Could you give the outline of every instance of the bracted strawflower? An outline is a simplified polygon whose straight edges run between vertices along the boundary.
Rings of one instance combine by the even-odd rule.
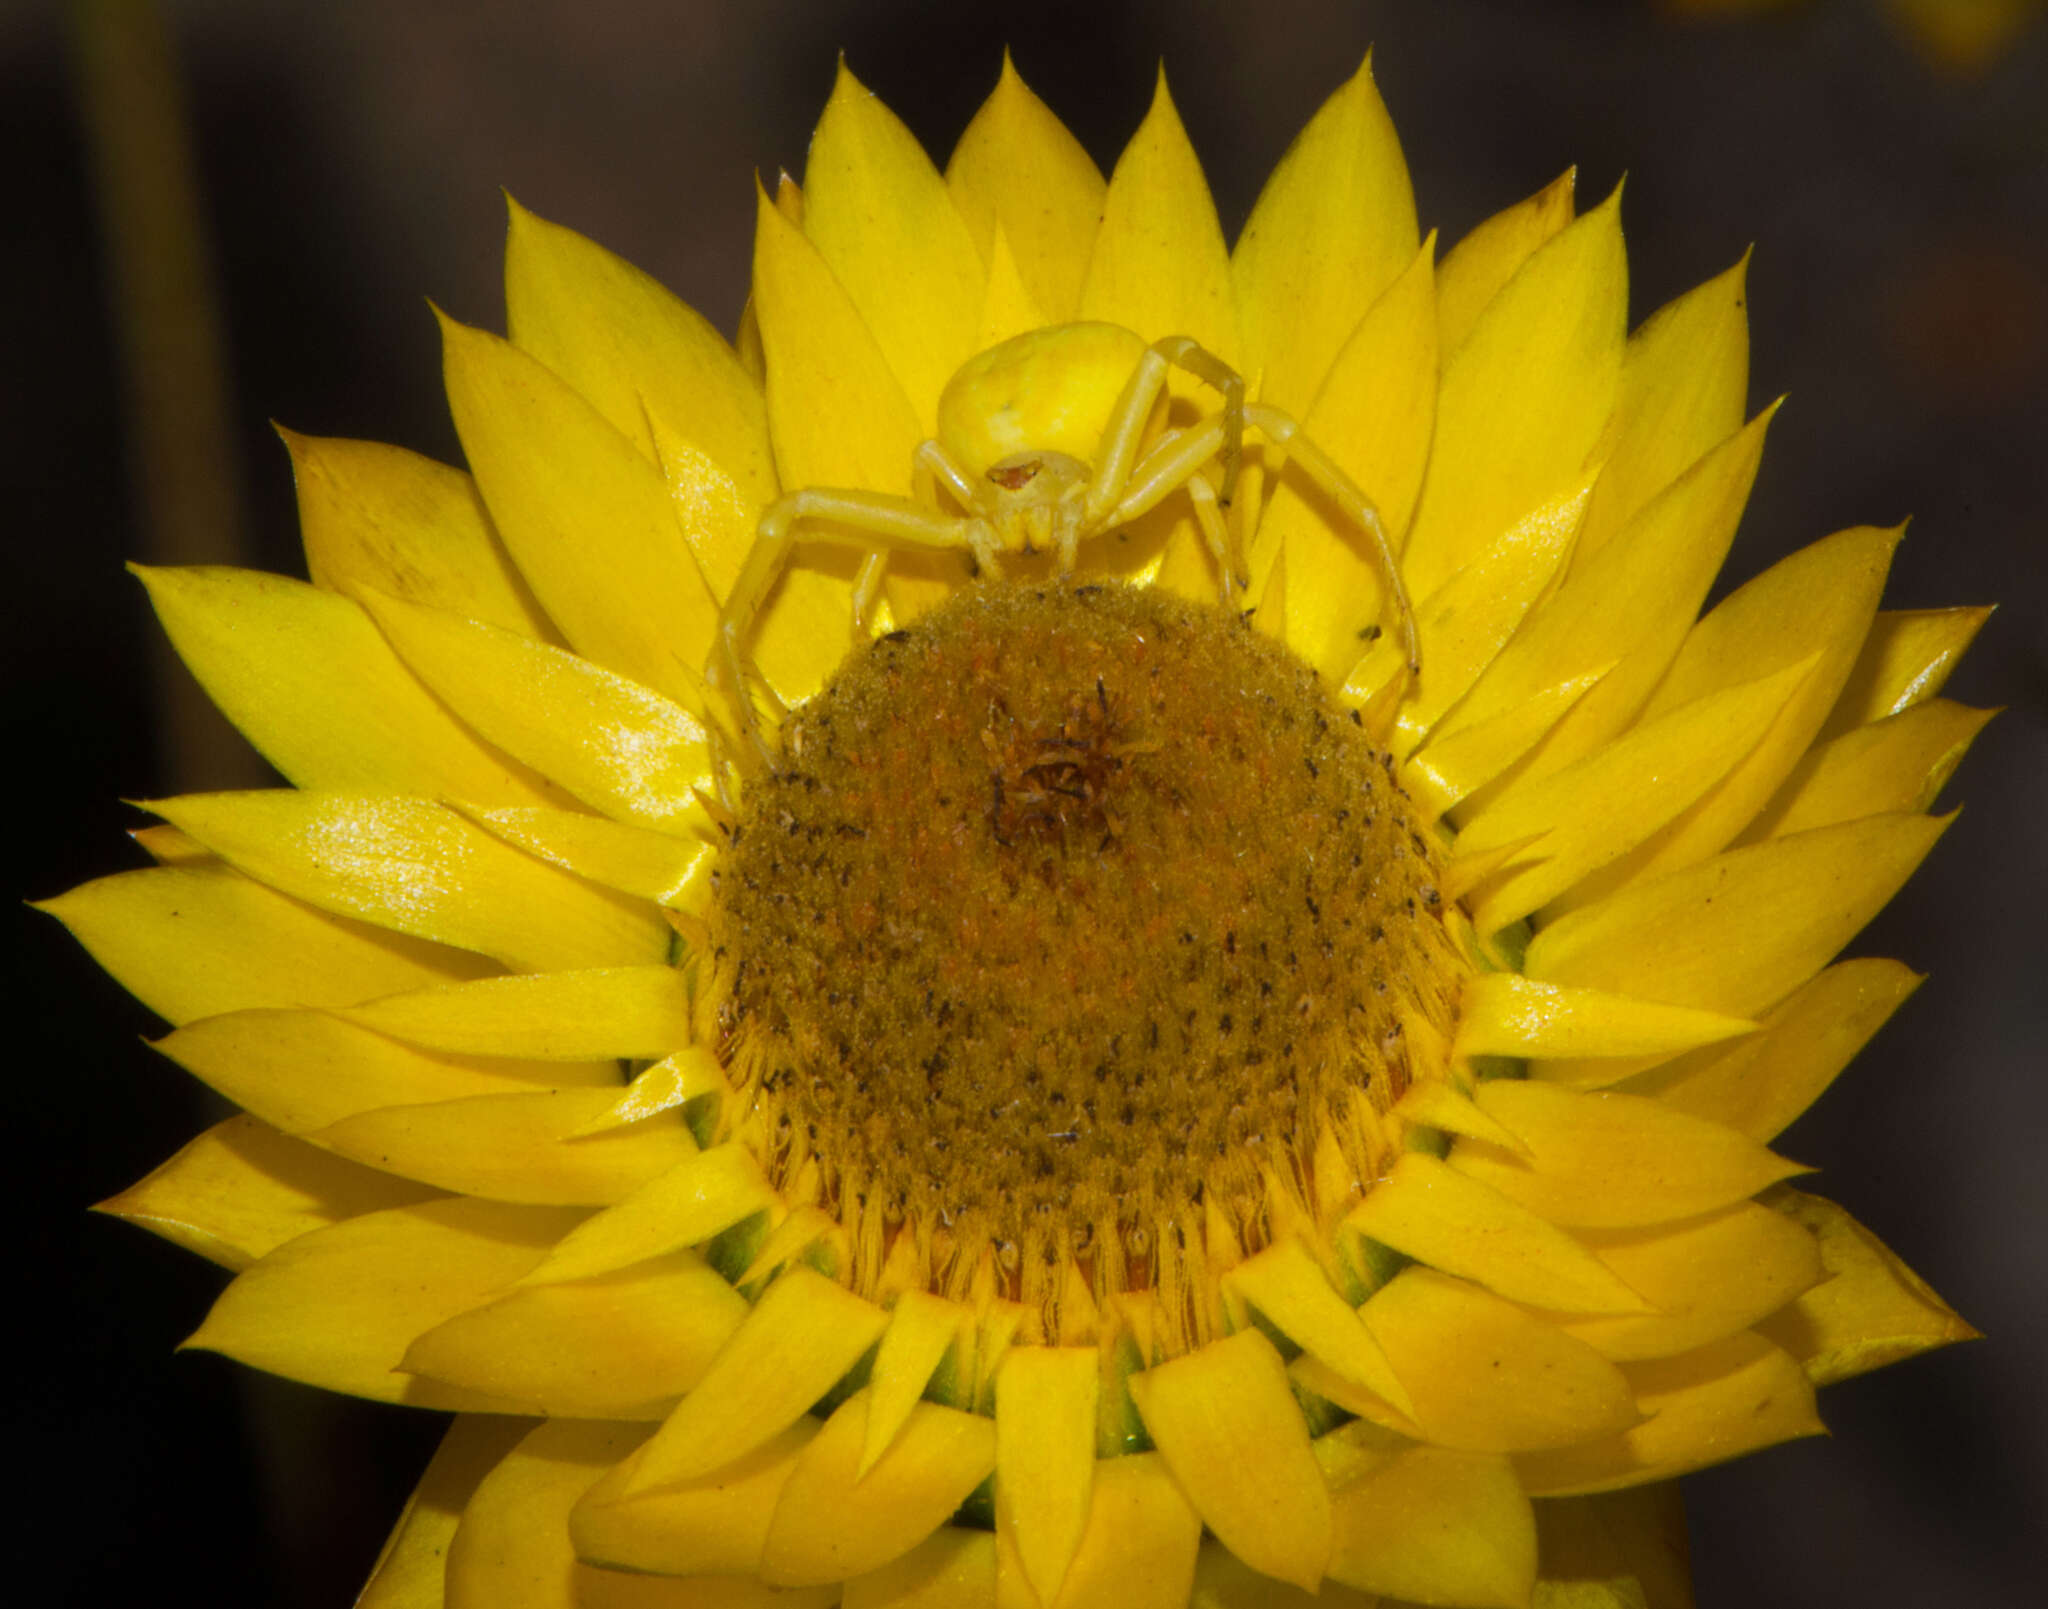
[[[736,344],[600,247],[513,208],[506,338],[445,321],[446,381],[468,473],[384,445],[291,436],[312,584],[227,569],[144,573],[170,639],[291,788],[157,800],[150,867],[87,884],[50,907],[172,1030],[157,1048],[244,1108],[108,1206],[235,1271],[192,1343],[308,1383],[457,1414],[363,1601],[395,1605],[1134,1606],[1689,1602],[1674,1476],[1818,1428],[1814,1387],[1972,1332],[1771,1144],[1916,985],[1898,962],[1834,959],[1943,833],[1928,807],[1986,717],[1936,695],[1983,612],[1878,610],[1896,530],[1849,528],[1795,554],[1700,614],[1745,502],[1773,410],[1749,418],[1741,264],[1629,330],[1617,198],[1576,215],[1569,175],[1438,254],[1368,71],[1339,89],[1280,163],[1232,252],[1163,84],[1109,182],[1009,69],[941,174],[892,115],[843,72],[797,185],[760,197],[751,306]]]

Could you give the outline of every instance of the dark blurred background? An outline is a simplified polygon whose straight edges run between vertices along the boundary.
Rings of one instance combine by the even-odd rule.
[[[1837,1437],[1777,1450],[1688,1483],[1704,1605],[2039,1604],[2038,1524],[2048,1512],[2048,1281],[2041,800],[2048,778],[2042,517],[2048,512],[2048,18],[1967,64],[1904,25],[1905,0],[1696,5],[1752,15],[1682,16],[1649,0],[1262,0],[1256,5],[1041,0],[1006,17],[920,0],[572,0],[276,6],[256,0],[174,0],[161,8],[193,138],[205,241],[224,318],[231,495],[208,532],[237,540],[245,563],[301,574],[286,457],[266,424],[396,441],[454,459],[428,295],[462,319],[501,328],[502,188],[638,262],[730,330],[745,296],[755,170],[800,169],[840,49],[941,160],[996,77],[1002,45],[1107,170],[1144,110],[1161,56],[1232,234],[1291,135],[1368,48],[1406,148],[1424,219],[1449,240],[1576,162],[1588,205],[1626,172],[1633,319],[1754,247],[1752,407],[1789,391],[1726,583],[1841,525],[1915,517],[1887,602],[2003,604],[1950,692],[2006,708],[1958,778],[1963,819],[1857,949],[1901,956],[1933,978],[1820,1108],[1781,1142],[1991,1337],[1832,1389],[1822,1403]],[[26,1482],[6,1574],[15,1603],[348,1604],[439,1429],[427,1416],[332,1399],[173,1349],[223,1281],[203,1262],[83,1209],[138,1177],[214,1116],[199,1089],[139,1043],[158,1029],[45,918],[18,906],[7,919],[6,1220],[16,1237],[8,1445]],[[229,751],[161,742],[166,668],[140,591],[119,568],[148,545],[70,22],[58,5],[0,5],[6,387],[0,393],[7,531],[0,547],[9,888],[34,899],[138,861],[122,799],[262,778]]]

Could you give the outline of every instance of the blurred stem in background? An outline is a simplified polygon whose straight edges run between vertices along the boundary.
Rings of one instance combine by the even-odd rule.
[[[244,559],[244,527],[222,326],[204,228],[190,128],[167,30],[153,0],[77,0],[72,9],[80,109],[102,236],[109,315],[122,368],[138,559],[151,564],[232,564]],[[267,779],[259,763],[158,636],[153,636],[159,786],[168,791],[255,785]]]

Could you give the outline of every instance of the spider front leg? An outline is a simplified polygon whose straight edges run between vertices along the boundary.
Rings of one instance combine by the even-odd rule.
[[[1375,564],[1398,611],[1403,652],[1411,677],[1420,675],[1420,652],[1416,620],[1392,545],[1375,504],[1329,454],[1302,432],[1297,422],[1282,410],[1256,403],[1248,409],[1249,422],[1271,440],[1289,449],[1291,459],[1367,537]]]
[[[951,517],[909,499],[860,490],[806,489],[781,498],[762,515],[753,545],[722,606],[712,649],[704,669],[708,683],[728,695],[744,734],[763,761],[772,766],[776,755],[765,734],[755,697],[757,688],[780,717],[787,709],[757,669],[750,638],[759,611],[787,565],[800,530],[805,540],[835,543],[868,552],[855,587],[877,585],[888,550],[995,552],[995,536],[983,520]]]
[[[1218,500],[1226,510],[1234,498],[1241,460],[1245,415],[1244,382],[1237,372],[1188,336],[1171,336],[1152,343],[1133,370],[1105,427],[1085,505],[1093,528],[1102,529],[1107,515],[1122,502],[1134,469],[1144,428],[1173,368],[1178,368],[1211,386],[1223,397],[1219,439],[1212,453],[1223,465],[1223,481]]]

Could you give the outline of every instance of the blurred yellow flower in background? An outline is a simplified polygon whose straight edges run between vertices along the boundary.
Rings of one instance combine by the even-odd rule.
[[[1948,72],[1967,76],[1985,71],[2005,53],[2040,15],[2043,0],[1882,0],[1885,9],[1926,60]],[[1659,0],[1666,10],[1677,15],[1707,18],[1745,17],[1788,9],[1808,0]]]
[[[601,247],[513,206],[506,339],[444,319],[446,383],[469,472],[376,444],[290,435],[311,582],[205,567],[142,576],[178,653],[292,788],[157,800],[151,868],[94,881],[48,906],[173,1031],[158,1048],[243,1108],[108,1206],[237,1273],[192,1343],[312,1384],[459,1415],[368,1586],[364,1604],[1178,1605],[1387,1600],[1463,1605],[1689,1602],[1674,1476],[1818,1428],[1812,1388],[1973,1332],[1771,1144],[1919,981],[1897,962],[1835,959],[1944,831],[1928,809],[1987,717],[1938,695],[1985,612],[1877,607],[1897,530],[1839,531],[1700,611],[1738,524],[1774,407],[1749,418],[1742,263],[1629,329],[1618,194],[1580,214],[1569,174],[1437,255],[1368,69],[1328,100],[1279,164],[1233,251],[1164,84],[1109,180],[1009,67],[944,169],[843,69],[798,185],[760,197],[752,302],[735,343]],[[1068,452],[1114,515],[1066,578],[1053,554],[894,553],[853,635],[858,550],[995,494],[914,474],[926,442],[994,439],[1014,423],[1030,451],[972,469],[1010,491]],[[1201,354],[1133,424],[1130,462],[1100,474],[1108,391],[1075,356],[1184,338]],[[803,524],[757,623],[726,616],[764,516],[821,487],[843,491],[838,530]],[[761,686],[717,676],[721,627],[742,631]],[[1246,380],[1244,451],[1216,381]]]

